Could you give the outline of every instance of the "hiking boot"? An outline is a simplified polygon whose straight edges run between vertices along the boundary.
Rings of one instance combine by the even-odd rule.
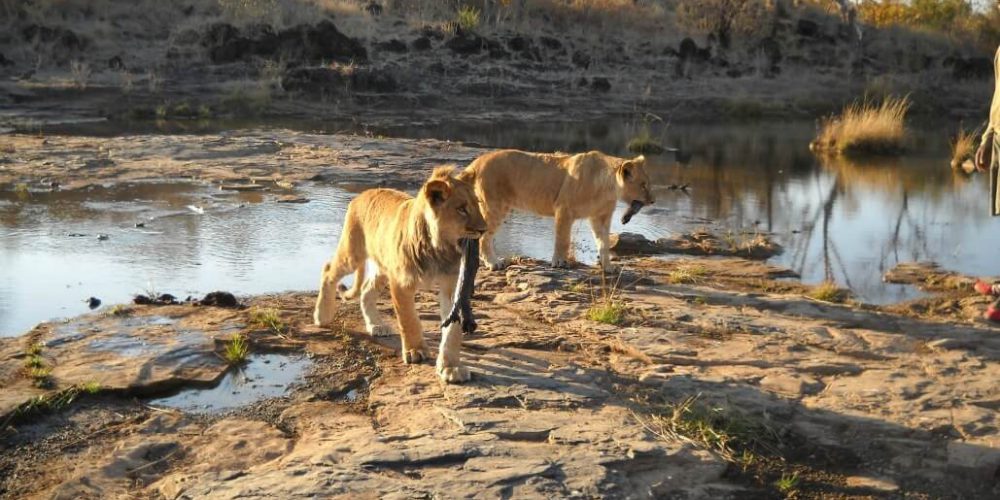
[[[978,293],[982,295],[992,296],[996,296],[1000,295],[1000,285],[988,283],[978,279],[974,285],[974,290]]]

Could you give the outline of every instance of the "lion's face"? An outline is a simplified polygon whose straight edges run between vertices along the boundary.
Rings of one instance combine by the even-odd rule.
[[[645,205],[649,205],[654,204],[655,200],[651,193],[649,178],[646,168],[646,162],[644,156],[639,156],[633,159],[625,161],[618,167],[616,177],[621,195],[620,199],[626,203],[639,202]]]
[[[459,240],[466,238],[479,238],[486,231],[487,227],[472,186],[464,181],[449,176],[442,178],[433,178],[424,185],[421,194],[426,200],[428,208],[426,216],[432,231],[432,236],[436,244],[458,244]]]

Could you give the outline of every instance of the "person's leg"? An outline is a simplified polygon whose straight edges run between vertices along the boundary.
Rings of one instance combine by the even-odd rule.
[[[985,319],[996,322],[1000,322],[1000,298],[989,305],[984,315]]]

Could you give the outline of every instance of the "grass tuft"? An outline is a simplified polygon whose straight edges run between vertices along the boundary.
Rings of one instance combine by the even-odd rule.
[[[255,308],[250,311],[250,325],[259,328],[267,329],[278,335],[282,335],[287,330],[287,325],[283,322],[277,309],[271,308]]]
[[[630,140],[627,145],[627,149],[634,154],[651,155],[663,154],[664,150],[663,146],[652,137],[648,128],[644,128],[638,135]]]
[[[799,476],[797,472],[791,473],[783,473],[779,479],[774,482],[774,486],[782,493],[789,497],[793,496],[796,491],[799,479]]]
[[[106,311],[106,316],[121,317],[129,316],[133,311],[127,306],[123,304],[116,304]]]
[[[479,27],[481,20],[481,11],[473,6],[465,5],[458,9],[456,14],[455,25],[463,31],[470,32]]]
[[[613,284],[609,284],[605,275],[601,272],[601,283],[599,293],[592,292],[591,300],[592,304],[586,312],[586,318],[593,321],[611,325],[622,325],[625,321],[628,309],[625,303],[621,298],[620,279],[621,281],[621,271]]]
[[[590,320],[606,324],[615,325],[619,325],[623,323],[626,315],[627,309],[624,303],[617,301],[612,302],[593,304],[587,311],[586,317]]]
[[[973,158],[977,144],[978,135],[977,131],[967,131],[964,127],[960,127],[957,133],[952,139],[950,143],[951,155],[951,167],[956,170],[961,169],[963,164],[968,160]]]
[[[667,275],[667,281],[672,284],[693,284],[701,282],[707,274],[707,269],[699,265],[681,265],[671,270]]]
[[[98,393],[102,389],[102,385],[96,381],[89,381],[79,386],[79,389],[88,394],[92,395]]]
[[[236,332],[225,345],[223,352],[223,357],[228,364],[233,365],[237,365],[246,361],[249,353],[249,343],[246,337]]]
[[[811,145],[814,151],[837,154],[852,155],[869,155],[900,154],[904,149],[904,141],[906,137],[905,117],[911,105],[909,97],[887,97],[879,104],[867,101],[857,102],[846,107],[841,115],[828,118],[822,122],[820,132]]]
[[[679,440],[688,442],[717,453],[726,460],[748,468],[752,465],[759,451],[770,451],[776,448],[779,438],[775,431],[761,422],[756,421],[741,413],[718,406],[706,404],[699,401],[700,395],[688,397],[677,403],[664,403],[652,405],[650,413],[646,417],[635,416],[647,430],[664,440],[674,442]]]
[[[846,290],[839,288],[834,282],[825,282],[816,286],[806,295],[809,297],[821,301],[835,303],[842,303],[846,301],[848,297],[848,293]]]

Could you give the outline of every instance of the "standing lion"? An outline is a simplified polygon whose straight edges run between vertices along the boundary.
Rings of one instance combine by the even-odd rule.
[[[555,218],[555,247],[551,262],[553,267],[568,266],[572,225],[575,220],[585,218],[589,220],[600,253],[600,265],[606,270],[610,269],[610,245],[609,241],[611,218],[617,201],[621,200],[635,207],[652,204],[655,200],[651,194],[644,156],[628,160],[611,156],[595,151],[572,155],[531,153],[514,150],[501,150],[481,155],[458,176],[474,185],[488,229],[481,239],[481,259],[490,270],[502,269],[507,263],[497,258],[493,246],[493,238],[498,228],[513,208],[520,209]],[[633,213],[631,208],[627,218]]]
[[[344,296],[349,297],[360,291],[360,304],[368,332],[374,336],[390,334],[391,329],[380,316],[376,306],[379,290],[388,286],[401,335],[403,361],[408,364],[417,363],[430,356],[424,344],[422,327],[413,298],[418,288],[438,288],[442,321],[450,313],[463,252],[459,240],[483,236],[486,228],[472,185],[453,177],[453,167],[437,168],[415,197],[390,189],[374,189],[363,192],[349,204],[335,257],[324,268],[314,313],[315,324],[328,326],[334,317],[338,284],[346,275],[355,272],[355,288]],[[461,325],[453,323],[443,329],[436,370],[442,380],[452,383],[467,381],[471,376],[460,360],[462,335]],[[375,275],[365,279],[366,263],[370,259],[375,263]]]

